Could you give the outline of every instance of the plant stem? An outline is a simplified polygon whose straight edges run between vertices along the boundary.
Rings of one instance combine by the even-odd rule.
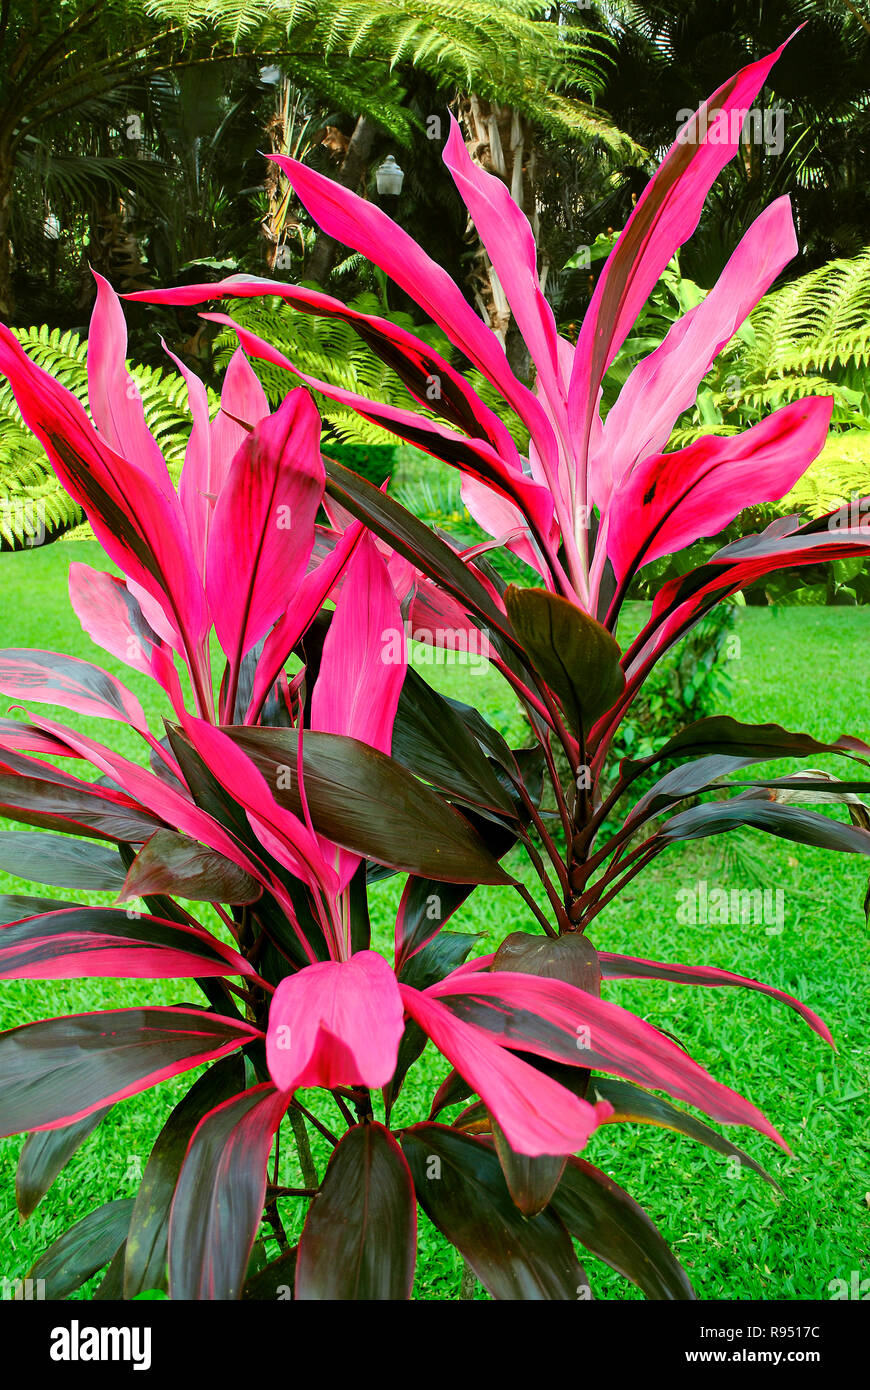
[[[293,1132],[303,1178],[306,1187],[313,1188],[318,1187],[318,1179],[313,1160],[307,1128],[303,1116],[293,1103],[288,1112]]]

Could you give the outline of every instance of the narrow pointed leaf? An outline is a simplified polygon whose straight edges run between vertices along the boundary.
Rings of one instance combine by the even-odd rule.
[[[660,1097],[653,1095],[630,1083],[616,1078],[596,1075],[594,1079],[594,1092],[597,1097],[608,1101],[613,1108],[613,1113],[604,1120],[605,1124],[630,1122],[653,1125],[684,1135],[725,1156],[738,1159],[740,1164],[749,1168],[779,1190],[779,1185],[763,1167],[743,1151],[703,1122]]]
[[[117,891],[124,885],[124,864],[116,851],[88,841],[47,834],[43,832],[3,831],[0,835],[0,870],[31,882],[49,882],[56,887],[97,891]]]
[[[133,1205],[133,1198],[120,1198],[105,1204],[75,1223],[35,1262],[27,1277],[45,1281],[45,1298],[53,1300],[63,1300],[78,1289],[99,1270],[109,1263],[125,1239]]]
[[[105,1117],[110,1107],[96,1111],[69,1125],[54,1129],[38,1131],[28,1137],[22,1149],[16,1170],[15,1183],[16,1204],[22,1220],[29,1217],[70,1159]]]
[[[267,1178],[266,1167],[274,1137],[287,1105],[287,1097],[265,1083],[219,1104],[197,1125],[184,1160],[172,1204],[169,1231],[169,1289],[171,1298],[212,1301],[240,1299],[250,1256],[262,1214]]]
[[[602,974],[605,978],[650,978],[691,985],[716,987],[737,986],[761,992],[784,1003],[798,1013],[816,1033],[833,1047],[834,1041],[829,1029],[814,1011],[784,991],[723,969],[704,966],[690,966],[631,957],[604,952],[599,955]]]
[[[140,732],[147,733],[148,724],[139,700],[113,676],[90,662],[56,653],[29,649],[5,648],[0,651],[0,692],[17,699],[59,705],[85,715],[96,716],[123,722]]]
[[[125,1252],[124,1297],[130,1300],[148,1289],[167,1289],[168,1238],[170,1210],[179,1174],[193,1134],[202,1119],[221,1103],[238,1094],[244,1084],[244,1064],[241,1056],[235,1055],[223,1059],[210,1068],[198,1079],[171,1113],[154,1144],[139,1187],[131,1217]]]
[[[551,1203],[552,1209],[573,1236],[593,1254],[632,1281],[652,1300],[693,1300],[695,1295],[687,1276],[652,1222],[640,1206],[609,1177],[583,1159],[571,1157]]]
[[[160,1006],[73,1015],[27,1024],[0,1033],[0,1071],[5,1081],[0,1097],[0,1136],[62,1126],[212,1059],[216,1059],[245,1045],[260,1035],[251,1025],[192,1008]]]
[[[598,998],[561,981],[507,972],[473,974],[465,971],[429,988],[425,997],[444,1003],[456,1016],[499,1039],[502,1045],[571,1065],[612,1072],[643,1085],[664,1090],[695,1105],[719,1121],[751,1125],[787,1149],[785,1142],[760,1111],[737,1093],[718,1082],[665,1035],[620,1006]]]

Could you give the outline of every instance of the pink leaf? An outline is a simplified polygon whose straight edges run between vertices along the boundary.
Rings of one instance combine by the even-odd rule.
[[[670,329],[661,345],[634,368],[607,416],[590,460],[591,495],[602,513],[607,509],[612,493],[638,461],[664,450],[677,417],[694,404],[697,388],[717,356],[783,268],[798,252],[788,196],[777,199],[750,226],[710,292],[700,304],[683,315]]]
[[[149,476],[165,496],[173,491],[163,454],[147,426],[138,385],[126,368],[127,332],[123,311],[118,297],[109,282],[96,272],[92,272],[97,284],[97,296],[92,314],[88,339],[87,364],[89,403],[94,423],[105,441],[114,452],[129,460]]]
[[[140,702],[124,685],[108,672],[90,662],[56,653],[36,650],[7,648],[0,650],[0,691],[13,698],[57,705],[84,714],[123,722],[147,737],[149,731],[147,721]]]
[[[186,714],[183,721],[188,736],[215,776],[246,810],[255,833],[273,856],[312,887],[334,894],[336,886],[334,873],[323,857],[316,838],[304,823],[278,803],[262,774],[251,759],[224,733],[203,721]],[[203,842],[226,853],[222,847],[199,835]]]
[[[810,1027],[833,1047],[833,1038],[826,1024],[814,1011],[789,994],[776,988],[726,970],[703,966],[690,966],[673,963],[667,963],[603,952],[599,952],[602,975],[607,978],[618,979],[631,978],[635,979],[648,978],[660,979],[677,983],[704,986],[739,986],[758,991],[784,1003],[803,1017]]]
[[[278,412],[261,421],[235,456],[215,508],[208,545],[207,593],[218,637],[234,671],[242,658],[285,610],[303,576],[313,546],[315,517],[323,494],[324,474],[320,451],[320,418],[308,394],[300,390],[289,393]]]
[[[583,1148],[592,1132],[613,1110],[608,1103],[589,1104],[500,1045],[482,1028],[462,1021],[429,991],[422,993],[404,985],[400,987],[406,1010],[481,1098],[516,1152],[532,1156],[571,1153]]]
[[[682,128],[659,169],[642,194],[601,273],[578,339],[569,393],[571,432],[577,454],[579,499],[584,503],[586,458],[600,387],[605,374],[670,259],[696,229],[709,188],[738,148],[741,119],[732,120],[732,113],[746,113],[786,44],[743,69],[723,84]]]
[[[28,357],[10,330],[0,324],[0,369],[8,378],[26,423],[40,440],[64,488],[84,509],[106,553],[165,610],[174,628],[183,636],[189,658],[193,663],[209,624],[202,585],[195,566],[183,514],[171,487],[168,493],[147,473],[112,450],[95,431],[76,397]]]
[[[320,732],[342,734],[360,740],[388,755],[391,750],[392,730],[407,665],[403,617],[384,564],[370,535],[364,534],[350,562],[347,577],[324,644],[320,668],[312,696],[311,728]]]
[[[283,1093],[310,1086],[334,1087],[361,1084],[375,1088],[384,1087],[394,1074],[403,1027],[403,1005],[396,977],[384,959],[368,949],[357,953],[348,960],[311,964],[279,983],[271,1004],[266,1045],[269,1072]]]
[[[257,666],[249,709],[245,718],[246,723],[254,722],[256,716],[294,648],[333,590],[342,580],[348,562],[363,533],[362,525],[354,521],[331,550],[303,579],[296,594],[286,610],[266,639]]]
[[[457,121],[451,115],[450,130],[443,157],[470,215],[500,282],[519,330],[536,367],[538,392],[546,397],[551,410],[559,415],[561,424],[566,425],[566,393],[560,369],[558,338],[553,312],[540,288],[537,267],[537,251],[531,226],[501,178],[487,172],[470,158]]]
[[[70,601],[84,631],[101,647],[114,656],[155,679],[169,694],[176,712],[184,705],[181,688],[169,651],[145,619],[140,606],[123,581],[108,573],[95,570],[80,562],[73,562],[69,568],[69,589]]]
[[[419,448],[477,478],[519,505],[530,524],[546,535],[552,523],[553,507],[552,498],[546,488],[524,474],[520,468],[506,462],[486,440],[475,440],[411,411],[374,401],[358,394],[332,385],[299,370],[285,355],[261,338],[223,314],[202,314],[202,318],[233,328],[246,352],[291,372],[310,387],[328,398],[352,407],[364,418],[389,430]]]
[[[363,313],[320,291],[303,286],[238,274],[220,282],[133,293],[124,297],[149,303],[194,305],[221,298],[278,297],[299,311],[342,320],[352,325],[363,339],[400,377],[409,390],[421,404],[473,437],[485,438],[509,461],[519,464],[516,446],[506,426],[480,398],[460,373],[424,341],[400,326],[382,317]],[[225,405],[240,418],[253,422],[259,417]]]

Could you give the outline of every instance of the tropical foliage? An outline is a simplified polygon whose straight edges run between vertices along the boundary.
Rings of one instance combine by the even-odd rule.
[[[245,325],[211,314],[238,335],[213,420],[205,387],[179,359],[193,418],[177,487],[126,367],[126,328],[119,300],[101,280],[87,346],[88,415],[78,395],[31,358],[14,332],[0,327],[0,360],[24,419],[124,579],[74,564],[69,598],[84,629],[111,654],[157,681],[169,704],[164,737],[152,731],[134,694],[95,664],[35,649],[0,652],[0,690],[29,706],[47,702],[123,724],[142,738],[150,767],[31,710],[0,728],[0,810],[35,830],[15,833],[17,854],[33,880],[118,891],[118,906],[85,908],[46,898],[4,898],[0,969],[5,978],[58,979],[91,975],[190,979],[205,1001],[29,1021],[0,1035],[0,1133],[30,1131],[17,1186],[25,1215],[107,1107],[168,1077],[210,1064],[165,1122],[134,1202],[110,1201],[66,1238],[113,1258],[110,1286],[128,1297],[167,1286],[173,1299],[268,1297],[292,1283],[296,1299],[402,1299],[411,1295],[418,1203],[497,1299],[592,1297],[571,1238],[657,1299],[691,1299],[689,1279],[640,1205],[580,1154],[593,1131],[612,1123],[662,1124],[758,1168],[718,1132],[652,1092],[660,1090],[723,1124],[748,1124],[787,1149],[770,1120],[654,1026],[601,996],[607,979],[639,978],[759,991],[787,1005],[829,1042],[828,1026],[796,998],[727,970],[613,954],[598,944],[601,910],[671,844],[744,828],[842,852],[870,853],[870,831],[800,805],[821,800],[817,772],[764,778],[746,770],[773,759],[836,753],[850,761],[843,781],[824,774],[824,802],[851,802],[866,786],[870,746],[711,716],[687,725],[647,756],[611,763],[625,715],[660,659],[724,598],[768,573],[870,554],[866,528],[781,520],[662,586],[642,630],[624,651],[613,635],[634,573],[792,487],[824,445],[832,401],[814,396],[786,404],[736,436],[706,437],[673,454],[661,451],[712,362],[797,248],[787,197],[776,200],[747,231],[718,283],[632,371],[604,420],[598,411],[601,382],[667,264],[696,227],[707,192],[737,147],[728,116],[755,98],[781,50],[742,69],[708,100],[709,133],[682,132],[642,196],[605,264],[576,346],[561,338],[539,286],[532,230],[503,183],[472,162],[455,125],[444,153],[536,364],[534,392],[513,375],[502,346],[448,277],[385,213],[292,158],[275,159],[325,233],[374,259],[421,307],[522,421],[530,443],[523,457],[505,424],[436,348],[399,324],[306,287],[246,277],[132,296],[166,304],[277,295],[293,308],[348,324],[405,384],[410,402],[399,408],[313,376]],[[535,570],[537,587],[505,586],[479,546],[463,553],[371,483],[323,454],[313,391],[460,470],[465,502],[487,534]],[[529,722],[531,746],[513,749],[474,709],[439,697],[407,660],[406,634],[488,662],[506,678]],[[517,893],[541,932],[508,931],[494,955],[469,959],[475,940],[443,928],[479,883]],[[393,1129],[393,1104],[428,1040],[451,1066],[426,1115]],[[408,875],[396,920],[393,963],[370,948],[367,881],[395,871]],[[284,1188],[269,1161],[286,1117],[310,1177],[304,1189]],[[245,354],[288,372],[292,387],[274,411]],[[523,847],[541,882],[537,897],[501,863],[514,844]],[[305,1162],[308,1125],[329,1138],[333,1155],[323,1176]],[[282,1249],[266,1270],[249,1265],[263,1219]],[[298,1247],[285,1240],[282,1204],[309,1205]],[[312,1087],[335,1106],[330,1125],[299,1097]]]

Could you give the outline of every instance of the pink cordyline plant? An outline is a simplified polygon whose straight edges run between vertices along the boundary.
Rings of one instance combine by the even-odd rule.
[[[203,384],[182,365],[193,424],[177,491],[127,375],[124,313],[100,276],[87,353],[90,414],[0,327],[0,362],[27,422],[124,579],[73,563],[69,597],[85,631],[114,657],[157,681],[172,708],[158,739],[132,691],[93,663],[39,650],[0,652],[0,691],[124,723],[147,745],[149,767],[30,711],[0,724],[0,812],[39,830],[14,833],[22,875],[144,901],[147,912],[17,896],[0,899],[0,974],[7,978],[136,977],[194,979],[206,1003],[130,1008],[25,1023],[0,1035],[0,1133],[28,1132],[16,1185],[22,1216],[31,1213],[64,1162],[116,1102],[206,1062],[209,1066],[167,1118],[134,1201],[114,1201],[89,1216],[99,1253],[67,1270],[62,1239],[51,1251],[52,1296],[64,1297],[117,1250],[103,1284],[112,1297],[168,1288],[173,1299],[271,1298],[290,1283],[299,1299],[407,1299],[414,1279],[417,1201],[496,1298],[575,1298],[589,1286],[571,1237],[657,1299],[693,1298],[688,1277],[640,1206],[580,1153],[598,1127],[636,1121],[670,1127],[764,1172],[720,1134],[652,1091],[663,1091],[723,1124],[747,1124],[787,1147],[768,1119],[653,1026],[600,996],[605,978],[643,978],[759,990],[789,1005],[830,1042],[817,1014],[781,991],[721,970],[598,951],[586,932],[606,904],[669,844],[745,826],[838,851],[869,853],[870,833],[794,804],[819,786],[813,775],[735,783],[729,776],[768,759],[834,751],[866,765],[870,747],[716,717],[677,730],[657,755],[621,764],[607,796],[600,785],[612,737],[653,664],[716,602],[776,569],[870,553],[866,532],[785,518],[660,589],[647,624],[626,652],[613,636],[629,583],[640,567],[719,531],[747,505],[782,498],[823,447],[832,403],[811,397],[772,413],[744,433],[665,453],[671,431],[717,354],[797,250],[788,198],[780,198],[751,225],[715,287],[634,370],[603,421],[601,382],[667,263],[697,225],[707,191],[736,148],[734,114],[751,106],[780,50],[730,78],[683,130],[633,211],[600,277],[576,347],[561,337],[538,283],[533,232],[501,181],[472,163],[453,124],[444,157],[490,257],[535,365],[534,390],[514,377],[501,345],[447,275],[382,211],[292,159],[275,158],[324,232],[369,257],[410,294],[493,386],[529,432],[528,457],[456,368],[411,333],[311,289],[249,277],[129,296],[164,305],[276,294],[298,311],[345,319],[408,386],[408,409],[384,405],[306,376],[266,342],[220,313],[240,337],[213,420]],[[321,454],[319,416],[308,389],[339,402],[461,471],[464,502],[487,533],[537,571],[537,587],[505,587],[481,551],[463,554],[374,486]],[[438,695],[405,660],[404,625],[423,639],[483,653],[510,684],[532,727],[533,747],[514,750],[474,709]],[[467,960],[476,939],[443,928],[478,884],[514,886],[541,932],[509,931],[493,954]],[[396,1099],[428,1039],[451,1065],[426,1117],[391,1126]],[[393,871],[408,875],[396,917],[393,965],[371,947],[366,884]],[[293,388],[273,413],[247,357],[286,367]],[[278,1147],[285,1116],[293,1126],[305,1187],[287,1186]],[[499,862],[519,843],[543,890],[537,898]],[[283,1220],[294,1203],[309,1203],[299,1243],[288,1240]],[[631,787],[664,760],[671,768],[632,806]],[[310,1155],[311,1128],[332,1147],[320,1176]],[[218,691],[211,682],[215,642],[223,660]],[[825,781],[830,797],[865,785]],[[557,812],[541,809],[545,782]]]

